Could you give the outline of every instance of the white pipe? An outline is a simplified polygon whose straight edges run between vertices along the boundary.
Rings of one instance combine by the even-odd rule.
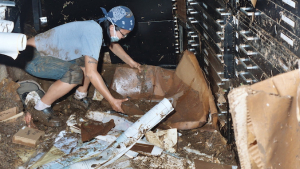
[[[23,51],[26,47],[27,40],[26,35],[18,33],[6,33],[0,32],[0,54],[3,54],[11,57],[14,59],[16,59],[19,53],[19,51]]]
[[[0,18],[0,32],[4,32],[11,33],[13,30],[14,26],[14,22],[5,20],[1,20]]]
[[[155,126],[171,112],[174,110],[174,109],[168,99],[164,98],[163,100],[154,107],[138,120],[131,126],[120,136],[118,137],[114,143],[113,143],[105,150],[99,155],[101,157],[100,161],[99,159],[100,165],[104,164],[103,166],[109,165],[119,158],[124,154],[138,141],[144,136],[144,134]]]

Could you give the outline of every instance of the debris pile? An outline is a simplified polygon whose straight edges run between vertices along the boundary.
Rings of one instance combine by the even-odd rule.
[[[18,83],[6,78],[0,84],[2,85],[1,92],[0,109],[0,140],[0,158],[6,160],[0,164],[0,168],[13,168],[17,167],[32,168],[81,168],[85,169],[96,168],[196,168],[199,163],[194,160],[202,162],[232,165],[236,165],[235,155],[228,147],[224,139],[211,123],[212,119],[208,119],[209,110],[214,111],[214,106],[210,101],[210,93],[199,88],[200,78],[187,78],[177,74],[181,71],[165,70],[157,67],[145,66],[143,74],[135,74],[136,82],[127,87],[129,91],[139,87],[139,92],[133,94],[120,92],[121,88],[116,89],[117,82],[118,73],[128,71],[132,73],[132,69],[121,66],[115,66],[111,81],[106,79],[108,71],[102,74],[109,86],[116,86],[109,90],[115,98],[124,98],[128,96],[129,100],[122,105],[125,114],[114,112],[107,101],[91,86],[88,96],[93,97],[89,109],[76,103],[71,95],[62,98],[53,105],[53,109],[66,124],[61,127],[48,127],[32,120],[30,107],[24,108],[21,100],[16,92],[19,87]],[[31,92],[26,97],[26,104],[34,104],[39,98],[38,94]],[[179,68],[188,67],[195,69],[195,66],[186,66],[191,60],[185,59]],[[200,107],[189,100],[193,99],[196,103],[201,98],[206,100],[202,102]],[[192,124],[188,126],[180,128],[172,126],[174,124]],[[209,90],[206,82],[202,80],[204,89]],[[111,65],[107,65],[108,69],[112,70]],[[196,113],[195,120],[191,116]],[[183,116],[185,112],[189,117]],[[205,124],[203,128],[197,128]],[[176,75],[174,79],[171,75]],[[146,80],[152,79],[151,82]]]

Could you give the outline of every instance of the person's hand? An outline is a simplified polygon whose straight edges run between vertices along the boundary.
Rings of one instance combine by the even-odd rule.
[[[137,68],[139,71],[140,74],[142,70],[141,68],[141,65],[138,63],[134,61],[129,65],[133,68]]]
[[[122,103],[123,102],[128,100],[128,98],[124,99],[114,99],[110,102],[109,102],[113,109],[114,110],[118,112],[124,113],[124,112],[121,107]]]

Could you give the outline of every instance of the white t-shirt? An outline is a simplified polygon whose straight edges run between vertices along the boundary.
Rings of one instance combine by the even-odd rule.
[[[94,58],[98,61],[100,51],[102,44],[103,33],[100,25],[91,19],[87,21],[78,21],[72,22],[58,26],[43,33],[39,34],[35,37],[36,48],[40,52],[41,56],[50,56],[58,58],[67,61],[73,60],[86,55]]]

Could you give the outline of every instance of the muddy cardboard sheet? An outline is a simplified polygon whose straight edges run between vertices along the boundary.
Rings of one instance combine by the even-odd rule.
[[[300,164],[300,133],[299,112],[299,99],[298,99],[300,92],[299,87],[299,70],[295,70],[284,74],[282,74],[250,86],[242,86],[231,91],[229,95],[230,112],[232,115],[237,147],[242,168],[248,169],[253,168],[299,168]]]
[[[207,118],[210,112],[213,116],[213,122],[216,123],[217,119],[217,111],[213,96],[202,71],[194,54],[188,51],[185,51],[183,56],[175,71],[153,66],[145,66],[142,72],[140,73],[135,69],[123,66],[117,67],[114,76],[112,83],[110,87],[124,97],[129,97],[133,99],[143,99],[150,102],[158,102],[164,97],[169,99],[172,103],[173,107],[175,107],[175,112],[159,126],[166,129],[166,128],[191,129],[201,127],[207,122]]]

